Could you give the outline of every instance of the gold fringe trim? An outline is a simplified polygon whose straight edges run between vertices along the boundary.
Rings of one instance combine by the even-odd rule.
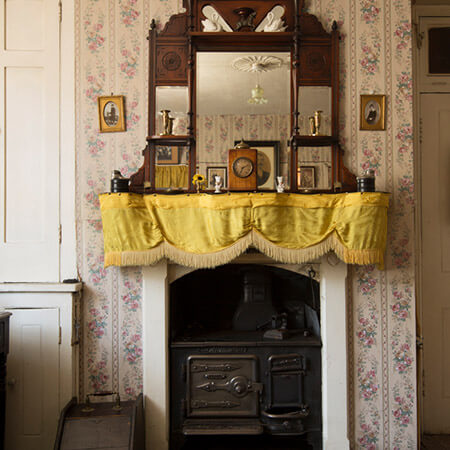
[[[281,263],[294,264],[300,264],[314,260],[333,250],[339,258],[346,263],[363,265],[372,264],[377,264],[383,269],[384,252],[379,249],[352,250],[345,247],[335,233],[330,234],[325,240],[318,244],[304,249],[287,249],[276,245],[268,241],[253,230],[229,247],[223,250],[214,253],[200,254],[187,253],[165,242],[150,250],[140,251],[108,252],[105,256],[105,268],[111,265],[120,266],[129,266],[152,265],[165,258],[184,266],[195,268],[213,268],[228,263],[242,254],[252,245],[265,255]]]

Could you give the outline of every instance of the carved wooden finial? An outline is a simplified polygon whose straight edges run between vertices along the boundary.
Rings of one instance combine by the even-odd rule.
[[[338,25],[335,19],[332,24],[332,31],[336,31],[338,29]]]
[[[156,23],[155,19],[153,19],[151,20],[150,29],[153,30],[156,28]]]
[[[241,30],[245,31],[249,30],[250,31],[255,31],[255,26],[253,22],[256,16],[256,12],[252,8],[246,7],[241,7],[234,10],[233,12],[239,16],[239,20],[235,27],[235,31],[241,31]]]

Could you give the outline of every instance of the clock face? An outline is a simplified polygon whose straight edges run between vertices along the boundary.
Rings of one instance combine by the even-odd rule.
[[[245,157],[238,157],[234,162],[232,167],[235,175],[240,178],[246,178],[251,175],[254,169],[254,167],[253,163],[249,158]]]

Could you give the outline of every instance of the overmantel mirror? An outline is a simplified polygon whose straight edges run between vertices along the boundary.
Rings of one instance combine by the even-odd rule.
[[[335,22],[330,33],[326,32],[316,17],[303,11],[303,0],[268,1],[264,0],[184,0],[186,12],[172,16],[159,34],[153,21],[149,33],[149,116],[147,146],[143,152],[145,164],[131,177],[130,190],[141,193],[196,191],[191,179],[198,172],[208,178],[207,190],[212,189],[216,174],[222,178],[223,190],[275,191],[277,177],[282,176],[288,192],[335,192],[356,190],[355,177],[343,165],[343,150],[339,147],[338,124],[339,99],[338,66],[338,51],[339,33]],[[236,145],[243,140],[247,145]]]

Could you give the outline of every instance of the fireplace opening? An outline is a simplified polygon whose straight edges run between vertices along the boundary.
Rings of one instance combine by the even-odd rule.
[[[322,448],[321,373],[321,350],[319,284],[313,278],[273,266],[232,264],[209,270],[198,270],[172,282],[170,290],[170,449],[225,449],[252,448],[279,449]]]

